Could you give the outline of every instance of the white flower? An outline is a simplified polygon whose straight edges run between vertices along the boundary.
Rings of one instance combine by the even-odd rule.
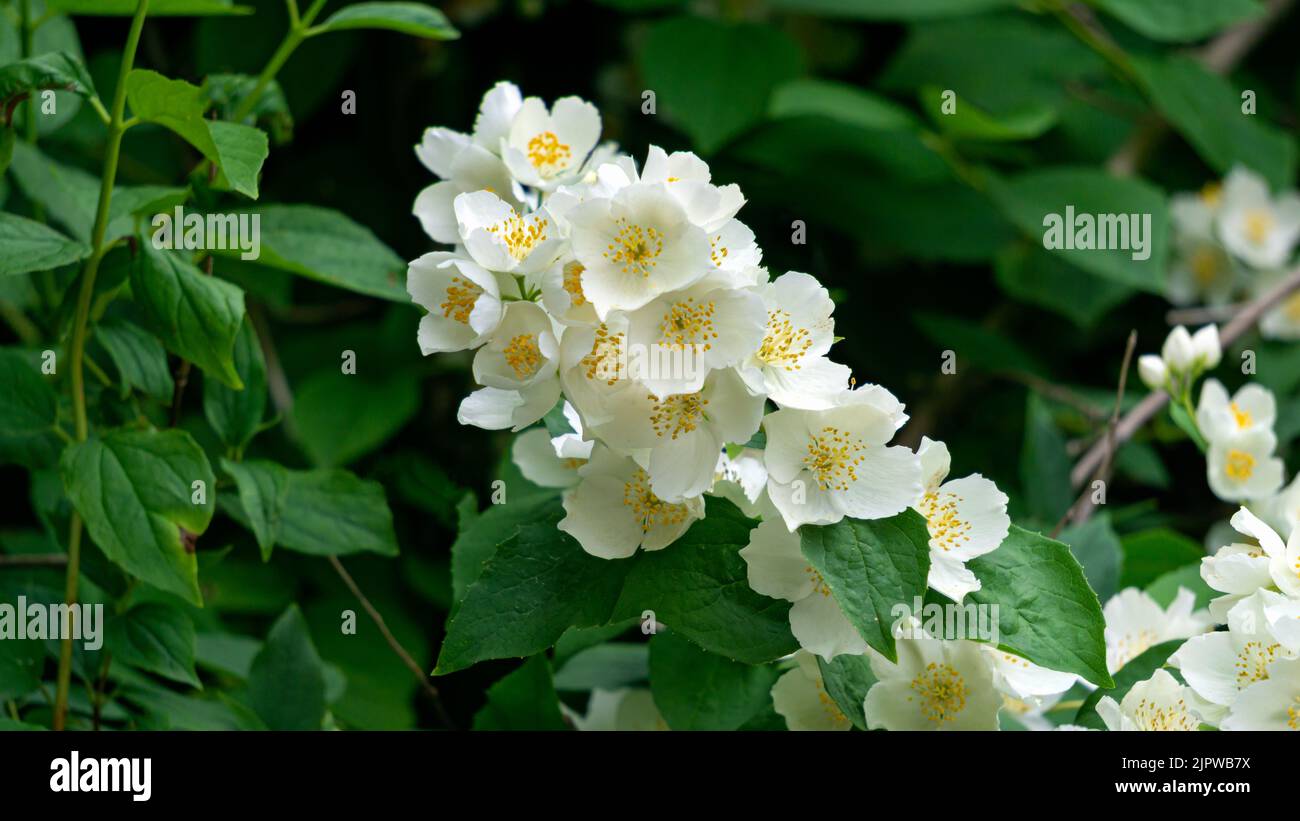
[[[765,460],[769,475],[768,494],[791,530],[802,524],[832,524],[847,516],[862,519],[887,518],[916,503],[922,492],[920,459],[905,447],[885,446],[906,418],[893,395],[874,385],[841,393],[837,406],[821,411],[783,409],[765,416],[763,423],[767,436]]]
[[[465,398],[457,412],[460,423],[492,430],[508,428],[518,431],[538,420],[550,410],[560,398],[561,389],[556,373],[559,349],[549,317],[539,306],[528,302],[507,303],[505,315],[493,336],[475,355],[472,371],[476,381],[485,387]]]
[[[564,488],[572,486],[578,482],[578,468],[585,464],[584,459],[565,459],[557,456],[549,434],[544,428],[533,428],[522,433],[514,439],[511,448],[511,458],[526,479],[541,487]]]
[[[1192,336],[1193,361],[1192,367],[1195,372],[1214,369],[1220,364],[1222,357],[1222,346],[1217,326],[1210,324],[1199,329]]]
[[[1204,632],[1212,627],[1212,620],[1205,611],[1194,611],[1195,595],[1181,586],[1168,608],[1161,608],[1149,594],[1136,588],[1127,588],[1111,598],[1104,607],[1105,633],[1108,670],[1113,673],[1151,647],[1166,641],[1187,638]]]
[[[613,559],[630,557],[637,549],[658,550],[666,547],[686,532],[692,522],[704,516],[703,499],[696,498],[677,503],[665,502],[651,491],[649,474],[631,459],[617,454],[603,446],[596,446],[587,464],[579,469],[580,483],[563,495],[563,505],[567,515],[558,524],[559,529],[573,536],[588,553],[602,558]]]
[[[1035,664],[1023,658],[988,645],[982,645],[991,662],[995,686],[1006,695],[1018,701],[1025,702],[1030,706],[1062,693],[1072,687],[1078,677],[1073,674],[1055,671]]]
[[[476,264],[448,252],[431,252],[410,263],[408,267],[407,290],[414,301],[430,312],[421,319],[417,339],[423,354],[464,350],[482,345],[502,321],[503,307],[496,277]]]
[[[787,727],[793,731],[844,731],[852,728],[852,723],[825,690],[822,676],[815,656],[802,650],[795,654],[797,666],[783,673],[771,689],[774,710],[785,719]]]
[[[592,690],[585,716],[580,716],[561,703],[561,708],[579,731],[665,731],[669,729],[654,701],[650,690],[643,688],[624,688],[608,690],[598,688]]]
[[[1254,383],[1246,384],[1230,398],[1221,382],[1215,379],[1208,379],[1203,385],[1200,399],[1196,412],[1197,425],[1208,441],[1215,442],[1255,430],[1272,430],[1276,415],[1276,403],[1272,392]]]
[[[1097,704],[1097,712],[1109,731],[1194,731],[1199,729],[1201,718],[1188,704],[1188,688],[1182,685],[1166,670],[1157,669],[1151,678],[1133,685],[1119,704],[1110,696],[1103,696]]]
[[[1162,347],[1161,357],[1169,370],[1176,373],[1186,373],[1191,369],[1195,351],[1191,335],[1185,327],[1180,325],[1174,328],[1168,335]]]
[[[1178,194],[1171,199],[1171,214],[1174,230],[1173,246],[1175,254],[1167,280],[1167,294],[1171,302],[1181,305],[1196,303],[1223,305],[1229,302],[1242,281],[1240,269],[1214,235],[1214,221],[1221,197],[1219,187],[1213,184],[1198,194]]]
[[[1169,377],[1168,368],[1161,356],[1151,354],[1139,356],[1138,363],[1138,370],[1143,383],[1152,390],[1160,390],[1167,387]]]
[[[490,191],[476,191],[455,197],[454,208],[460,237],[466,249],[475,262],[489,271],[524,274],[536,274],[555,263],[563,247],[563,242],[545,209],[520,215],[513,206]]]
[[[1300,198],[1289,192],[1273,200],[1264,180],[1247,170],[1238,167],[1230,173],[1224,182],[1223,203],[1216,222],[1218,236],[1228,250],[1251,266],[1260,269],[1269,269],[1283,266],[1288,262],[1300,232]]]
[[[564,433],[550,439],[556,456],[563,459],[588,459],[594,446],[594,442],[586,438],[580,416],[570,402],[564,401],[562,408],[562,413],[571,428],[571,432]]]
[[[1273,665],[1279,661],[1295,657],[1295,652],[1287,649],[1274,635],[1266,618],[1264,597],[1258,592],[1236,604],[1228,614],[1228,630],[1192,637],[1170,657],[1169,663],[1179,669],[1189,686],[1208,703],[1230,708],[1245,688],[1254,683],[1269,678]]]
[[[573,259],[562,259],[543,274],[541,280],[542,302],[550,314],[559,322],[566,325],[578,325],[592,327],[599,323],[594,306],[586,297],[582,289],[582,276],[585,266]]]
[[[763,595],[791,602],[789,617],[791,631],[802,648],[829,660],[840,654],[859,655],[867,651],[867,645],[856,629],[843,613],[822,576],[802,555],[800,533],[787,530],[777,518],[765,519],[751,531],[749,544],[738,552],[747,564],[747,577],[751,588]]]
[[[758,346],[763,334],[764,314],[762,301],[755,294],[741,290],[709,289],[699,285],[664,295],[628,315],[628,340],[630,353],[638,354],[630,360],[629,374],[658,397],[699,391],[710,371],[737,365]]]
[[[1300,524],[1300,475],[1296,475],[1289,485],[1262,505],[1262,516],[1281,534],[1291,534]]]
[[[647,158],[639,177],[640,182],[649,184],[662,183],[683,206],[692,222],[712,234],[723,228],[746,202],[738,185],[715,186],[710,183],[711,175],[707,164],[693,153],[680,151],[668,154],[657,146],[651,146],[647,153]]]
[[[613,400],[624,390],[645,390],[628,376],[626,316],[615,312],[607,321],[592,327],[569,327],[561,337],[559,373],[565,394],[576,410],[586,428],[594,428],[614,420]]]
[[[1273,494],[1281,487],[1284,476],[1283,460],[1272,456],[1277,440],[1271,429],[1255,428],[1240,434],[1222,437],[1216,441],[1211,440],[1207,456],[1207,480],[1211,489],[1219,499],[1230,502],[1265,499]]]
[[[726,443],[748,441],[758,429],[763,411],[763,398],[751,396],[733,369],[711,371],[698,392],[658,398],[646,389],[631,388],[613,395],[609,400],[610,421],[590,426],[593,434],[613,448],[625,451],[645,451],[645,457],[638,460],[649,470],[655,495],[672,500],[700,495],[711,486],[720,453]]]
[[[960,604],[966,594],[980,589],[981,583],[965,565],[966,561],[995,550],[1008,535],[1010,524],[1007,508],[1008,499],[993,482],[977,474],[944,483],[950,468],[950,457],[945,444],[923,437],[918,453],[923,477],[924,494],[914,508],[926,518],[929,533],[930,561],[928,585]]]
[[[1233,515],[1231,522],[1236,531],[1257,539],[1263,556],[1243,545],[1231,545],[1238,550],[1225,556],[1221,550],[1208,573],[1203,560],[1202,577],[1216,590],[1241,596],[1268,585],[1270,580],[1281,592],[1292,598],[1300,599],[1300,530],[1292,530],[1289,540],[1285,543],[1275,531],[1243,506]],[[1264,579],[1260,572],[1266,565],[1268,578]],[[1245,589],[1255,580],[1261,582],[1252,589]],[[1225,560],[1235,556],[1231,562]]]
[[[752,392],[766,394],[783,407],[822,411],[832,406],[849,381],[850,372],[847,367],[830,361],[826,355],[834,341],[833,303],[827,291],[810,274],[788,272],[775,280],[758,288],[766,310],[765,325],[761,342],[741,370]]]
[[[634,310],[645,305],[661,294],[687,287],[710,271],[708,238],[704,231],[690,222],[684,209],[668,192],[664,185],[634,184],[620,190],[612,198],[586,200],[568,212],[573,254],[585,268],[581,273],[581,287],[586,299],[592,302],[599,317],[604,320],[611,310]]]
[[[762,517],[771,504],[763,496],[766,486],[767,474],[762,451],[744,447],[733,458],[726,449],[721,453],[715,471],[714,482],[708,494],[731,500],[746,516],[753,518]]]
[[[1269,678],[1250,684],[1234,702],[1227,717],[1219,724],[1222,730],[1240,730],[1293,731],[1300,730],[1300,659],[1277,661],[1270,669]]]
[[[550,111],[538,97],[525,98],[512,120],[508,133],[500,138],[500,150],[506,165],[514,177],[523,185],[548,191],[561,184],[575,181],[580,177],[589,155],[595,147],[601,133],[601,118],[594,106],[576,97],[565,97],[557,100]]]
[[[943,641],[932,639],[901,639],[897,641],[898,664],[893,664],[873,650],[869,656],[872,669],[878,680],[868,692],[864,702],[865,717],[869,728],[892,730],[996,730],[1002,698],[994,686],[989,658],[978,643],[967,641]]]

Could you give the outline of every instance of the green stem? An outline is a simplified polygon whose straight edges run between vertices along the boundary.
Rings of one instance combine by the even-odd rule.
[[[295,0],[288,0],[290,23],[289,31],[260,74],[253,88],[232,114],[231,121],[240,122],[250,114],[266,89],[299,45],[310,36],[308,29],[323,7],[325,0],[316,0],[306,13],[298,16]]]
[[[86,441],[89,432],[84,385],[84,364],[87,327],[98,269],[105,251],[105,237],[124,127],[127,78],[132,69],[150,0],[138,0],[122,59],[111,111],[103,175],[92,236],[92,251],[81,280],[73,328],[70,357],[75,433],[78,442]],[[70,637],[64,637],[61,646],[53,724],[54,730],[64,729],[71,670],[72,645]],[[65,601],[69,608],[76,603],[79,574],[82,521],[74,511],[70,525]]]
[[[21,58],[26,59],[34,56],[34,34],[35,28],[31,15],[30,0],[20,0],[20,16]],[[38,96],[34,94],[28,98],[25,114],[25,136],[28,143],[34,145],[37,141],[37,124],[36,111]]]

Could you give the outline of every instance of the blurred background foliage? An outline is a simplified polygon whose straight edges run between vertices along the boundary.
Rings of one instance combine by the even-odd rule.
[[[1088,15],[1128,57],[1127,69],[1107,61],[1064,24],[1053,3],[970,0],[452,0],[439,6],[463,36],[445,43],[380,32],[346,32],[306,43],[287,63],[258,120],[273,135],[260,201],[331,207],[375,234],[355,241],[395,273],[392,300],[347,292],[273,268],[218,258],[215,272],[242,285],[269,323],[283,379],[294,405],[247,453],[297,467],[344,466],[386,484],[401,558],[349,557],[348,566],[420,665],[430,670],[452,598],[449,559],[458,524],[486,505],[492,480],[502,475],[515,499],[532,491],[508,462],[509,436],[456,425],[456,405],[471,388],[468,354],[422,359],[414,341],[418,312],[399,289],[403,262],[434,248],[410,213],[415,195],[433,180],[411,151],[428,125],[469,130],[482,92],[501,78],[547,100],[576,93],[601,109],[606,135],[639,160],[649,144],[697,151],[711,163],[715,181],[740,183],[749,201],[739,216],[757,233],[771,272],[808,271],[833,291],[841,341],[836,352],[862,382],[882,382],[908,404],[912,419],[901,438],[914,445],[923,434],[948,442],[955,475],[982,472],[1009,492],[1016,522],[1049,529],[1073,500],[1068,468],[1109,415],[1126,338],[1136,328],[1139,352],[1157,349],[1166,332],[1162,243],[1150,265],[1049,253],[1031,216],[1046,194],[1062,194],[1102,211],[1152,210],[1163,243],[1168,193],[1197,189],[1243,161],[1280,186],[1294,185],[1300,14],[1283,15],[1233,72],[1220,79],[1181,54],[1265,9],[1257,0],[1095,0]],[[264,565],[250,534],[220,518],[202,539],[204,609],[188,608],[199,630],[198,665],[205,679],[258,685],[248,661],[277,616],[296,601],[322,658],[333,717],[340,726],[366,728],[438,726],[414,680],[358,610],[359,641],[339,634],[338,618],[357,604],[324,561],[280,550]],[[1105,514],[1067,534],[1103,601],[1122,583],[1172,590],[1162,574],[1199,556],[1202,534],[1229,511],[1206,488],[1202,458],[1169,421],[1159,421],[1121,451]],[[243,0],[248,16],[150,19],[137,64],[200,84],[209,75],[260,72],[288,25],[282,0]],[[6,498],[0,541],[7,552],[28,552],[68,510],[51,475],[5,466]],[[112,94],[126,19],[60,16],[42,27],[36,49],[82,52],[104,100]],[[134,129],[124,143],[119,183],[172,185],[194,166],[196,155],[159,127]],[[1249,339],[1259,354],[1259,379],[1279,394],[1279,450],[1291,463],[1299,427],[1300,346]],[[68,104],[57,123],[44,123],[39,149],[65,166],[99,175],[103,131],[88,108]],[[456,724],[468,727],[490,684],[513,665],[494,661],[437,681]],[[179,695],[140,677],[161,724],[226,726],[225,702]],[[1142,151],[1138,179],[1111,183],[1105,165],[1139,133],[1162,119],[1175,123]],[[221,452],[199,411],[203,390],[189,390],[183,425],[214,454]],[[0,574],[0,585],[62,585],[60,572],[35,570]],[[19,308],[37,298],[26,277],[0,280],[4,301]],[[32,209],[13,173],[0,182],[0,201],[19,214]],[[0,64],[17,57],[17,32],[0,17]],[[1245,122],[1237,111],[1241,88],[1255,90],[1260,114]],[[344,350],[357,352],[357,376],[339,374]],[[940,114],[941,93],[955,90],[959,114]],[[957,374],[940,373],[945,350],[956,352]],[[340,111],[344,91],[356,93],[356,114]],[[792,242],[796,220],[804,223],[807,244]],[[643,113],[646,90],[654,91],[655,114]]]

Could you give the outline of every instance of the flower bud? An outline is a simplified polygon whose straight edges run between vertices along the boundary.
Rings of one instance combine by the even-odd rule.
[[[1218,330],[1216,326],[1212,324],[1199,329],[1192,337],[1192,344],[1194,352],[1194,364],[1200,370],[1210,370],[1218,366],[1222,358],[1222,350]]]
[[[1179,374],[1188,372],[1192,367],[1195,356],[1195,349],[1190,334],[1184,326],[1177,326],[1168,336],[1162,348],[1162,358],[1169,371]]]
[[[1152,390],[1160,390],[1164,388],[1168,377],[1168,370],[1163,359],[1159,355],[1149,354],[1140,357],[1138,361],[1138,370],[1141,380]]]

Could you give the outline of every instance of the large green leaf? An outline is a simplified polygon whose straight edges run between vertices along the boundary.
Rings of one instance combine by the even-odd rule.
[[[1263,175],[1276,190],[1294,185],[1296,171],[1296,145],[1294,136],[1269,125],[1257,115],[1244,115],[1239,85],[1209,71],[1196,60],[1178,55],[1161,60],[1135,58],[1134,66],[1154,104],[1214,170],[1224,174],[1237,165],[1244,165]]]
[[[214,509],[216,491],[214,475],[203,451],[186,432],[174,430],[114,430],[69,447],[61,459],[61,473],[67,494],[84,521],[90,537],[111,561],[142,580],[201,605],[193,538],[207,529]],[[195,502],[193,483],[201,480],[206,491],[201,504]]]
[[[775,88],[770,99],[768,113],[771,118],[782,118],[814,115],[827,117],[870,130],[916,129],[919,125],[915,116],[905,107],[865,89],[844,83],[815,79],[794,79]]]
[[[260,210],[261,252],[257,264],[287,271],[345,289],[402,303],[410,302],[404,284],[406,263],[370,231],[339,212],[307,205],[271,205]],[[213,253],[239,257],[238,249],[218,250]]]
[[[265,556],[269,556],[271,544],[311,555],[342,555],[360,552],[369,552],[392,556],[399,553],[384,488],[378,482],[362,479],[347,471],[338,469],[303,471],[290,470],[272,462],[256,460],[239,463],[224,459],[221,466],[236,482],[239,503],[230,507],[231,514],[253,531]]]
[[[1120,587],[1145,587],[1164,574],[1189,564],[1198,562],[1207,555],[1202,546],[1195,541],[1173,530],[1164,527],[1140,531],[1124,536],[1121,541],[1124,555]]]
[[[444,40],[459,38],[459,33],[448,21],[441,11],[422,3],[410,2],[365,2],[343,7],[313,29],[313,34],[356,29],[378,29],[395,31],[423,38]]]
[[[1066,446],[1066,441],[1046,403],[1038,394],[1031,392],[1027,395],[1024,425],[1024,436],[1019,463],[1023,506],[1028,514],[1043,523],[1054,523],[1060,519],[1074,502],[1075,494],[1070,478],[1071,462]]]
[[[262,349],[250,321],[246,317],[233,345],[233,365],[244,388],[235,390],[218,380],[205,379],[203,387],[203,409],[205,417],[222,442],[237,453],[242,451],[258,430],[264,414],[268,395],[266,368]]]
[[[293,416],[297,438],[314,464],[325,467],[346,465],[377,448],[399,431],[418,411],[420,400],[420,386],[418,378],[408,371],[388,372],[376,378],[368,375],[363,366],[358,374],[346,374],[338,370],[321,371],[306,379],[296,391]]]
[[[104,645],[113,655],[113,660],[157,674],[171,680],[197,687],[202,687],[195,671],[195,631],[189,616],[179,608],[158,603],[142,603],[109,620]]]
[[[1142,180],[1114,178],[1098,168],[1048,168],[1025,172],[1011,179],[989,175],[988,193],[1003,213],[1033,241],[1044,242],[1051,217],[1064,223],[1061,247],[1048,248],[1079,268],[1139,289],[1159,293],[1163,289],[1168,241],[1168,208],[1165,194]],[[1146,259],[1134,259],[1144,253],[1137,249],[1136,238],[1124,230],[1129,248],[1065,248],[1065,235],[1073,237],[1075,228],[1067,218],[1070,213],[1077,222],[1086,214],[1098,222],[1093,237],[1095,246],[1100,238],[1100,216],[1114,215],[1129,223],[1129,215],[1139,215],[1138,231],[1144,242]]]
[[[892,612],[896,605],[903,604],[911,611],[915,600],[924,599],[929,569],[929,533],[925,518],[915,511],[909,510],[887,519],[865,521],[846,518],[836,524],[825,526],[806,526],[800,529],[803,554],[822,577],[844,614],[868,644],[892,661],[896,661],[895,639],[890,628],[897,618]]]
[[[877,680],[871,669],[868,655],[855,656],[842,654],[828,662],[821,658],[817,659],[826,693],[859,730],[868,730],[864,710],[864,703],[867,693]]]
[[[243,386],[234,361],[234,348],[245,316],[243,291],[233,284],[204,274],[178,254],[154,249],[151,242],[141,242],[139,254],[130,269],[131,295],[140,309],[144,323],[170,351],[193,362],[210,376],[235,389]]]
[[[1095,275],[1042,248],[1040,242],[1017,242],[1009,245],[996,256],[995,273],[999,285],[1010,297],[1059,313],[1084,328],[1090,328],[1109,315],[1111,310],[1136,293],[1131,286]]]
[[[90,247],[84,243],[73,240],[42,224],[16,215],[0,212],[0,247],[4,247],[4,254],[0,258],[0,276],[6,276],[48,270],[81,260],[90,254]]]
[[[706,519],[695,522],[687,532],[667,549],[636,554],[611,621],[640,618],[645,611],[653,611],[654,619],[707,650],[738,661],[760,663],[784,656],[799,648],[789,628],[789,603],[759,595],[748,586],[746,566],[738,551],[749,543],[749,533],[756,523],[742,514],[731,502],[715,497],[706,497]]]
[[[650,672],[651,688],[655,703],[670,728],[676,730],[737,730],[772,707],[771,690],[779,674],[775,667],[768,665],[752,665],[734,661],[703,650],[693,643],[672,633],[656,635],[650,642]]]
[[[967,562],[967,566],[981,582],[981,590],[968,594],[964,603],[997,607],[999,647],[1047,668],[1077,674],[1101,687],[1112,686],[1107,668],[1103,618],[1097,595],[1088,587],[1082,569],[1066,545],[1013,525],[1006,540],[994,551]]]
[[[673,123],[689,134],[700,151],[710,154],[763,118],[772,89],[799,74],[802,60],[798,46],[778,29],[762,24],[729,24],[698,17],[677,17],[655,24],[646,35],[641,56],[641,66],[647,87],[656,93],[656,103]]]
[[[0,440],[16,442],[42,436],[50,432],[56,423],[58,411],[57,397],[49,379],[42,374],[27,355],[14,348],[0,348],[0,381],[5,387],[0,393]]]
[[[41,675],[46,655],[45,642],[32,639],[24,640],[11,639],[0,642],[0,700],[11,700],[18,699],[40,688],[42,679]]]
[[[1119,538],[1112,527],[1109,514],[1100,512],[1081,524],[1076,524],[1062,530],[1059,535],[1060,541],[1070,546],[1072,552],[1083,568],[1088,585],[1097,593],[1100,601],[1106,601],[1118,591],[1123,554]]]
[[[517,534],[499,546],[469,589],[447,625],[447,632],[434,673],[440,675],[460,670],[482,660],[532,655],[553,645],[570,626],[589,627],[608,622],[631,562],[600,559],[585,552],[573,537],[558,530],[559,506],[553,504],[548,514],[536,523],[520,525]]]
[[[174,384],[168,365],[166,351],[158,339],[134,323],[120,319],[113,319],[102,322],[95,327],[95,339],[106,351],[117,370],[121,381],[122,396],[126,395],[132,387],[138,388],[159,401],[168,402],[173,398]]]
[[[518,668],[494,684],[487,690],[487,702],[474,717],[473,730],[563,730],[568,728],[560,711],[549,662],[544,655],[537,655],[527,660]]]
[[[306,621],[296,605],[291,605],[272,627],[262,648],[254,659],[248,677],[248,702],[270,730],[320,730],[326,709],[326,683],[324,666],[312,640]]]
[[[1092,0],[1092,4],[1102,9],[1140,33],[1154,40],[1170,42],[1186,42],[1200,39],[1230,25],[1258,16],[1264,12],[1264,6],[1257,0]]]
[[[523,524],[539,520],[554,511],[558,496],[552,493],[528,495],[513,493],[507,484],[505,500],[499,504],[493,504],[479,514],[472,504],[467,508],[458,505],[458,535],[451,549],[451,571],[454,601],[460,602],[469,588],[478,578],[486,562],[491,558],[498,546],[513,538]]]
[[[133,115],[144,121],[162,125],[185,139],[207,159],[219,167],[225,182],[234,190],[254,199],[258,198],[258,175],[268,152],[268,141],[264,132],[246,125],[205,119],[204,114],[208,101],[200,88],[182,80],[170,79],[147,69],[135,69],[127,77],[127,95]]]

